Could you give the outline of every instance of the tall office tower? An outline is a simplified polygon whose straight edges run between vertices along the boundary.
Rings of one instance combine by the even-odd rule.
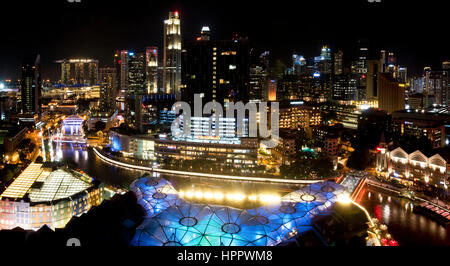
[[[182,99],[192,104],[194,94],[203,94],[203,102],[216,101],[220,103],[241,101],[245,102],[249,102],[249,74],[251,61],[249,43],[247,39],[239,38],[235,38],[232,40],[207,40],[187,41],[183,50],[182,63],[182,78],[183,84]]]
[[[118,84],[117,69],[113,67],[106,67],[102,68],[99,68],[99,81],[101,88],[101,101],[102,109],[107,110],[115,110],[116,103],[116,99],[118,88]]]
[[[114,59],[114,66],[117,70],[118,76],[119,89],[119,93],[118,96],[123,97],[125,97],[126,92],[128,85],[128,62],[129,58],[128,51],[126,50],[118,50],[115,52]]]
[[[97,85],[98,81],[98,61],[94,60],[93,60],[88,63],[88,67],[87,80],[89,85],[94,86],[92,85]]]
[[[61,64],[61,83],[66,84],[71,83],[71,79],[76,84],[81,84],[91,86],[98,84],[98,60],[90,59],[63,59],[61,60],[57,60],[54,62]],[[74,70],[72,73],[71,69],[72,69],[71,65],[74,65]]]
[[[70,76],[71,66],[69,61],[67,60],[63,60],[63,62],[61,62],[61,83],[67,85],[69,84],[70,80]]]
[[[397,63],[396,56],[395,58],[394,53],[390,52],[388,53],[387,66],[386,72],[392,73],[394,78],[398,79],[398,67],[396,63]]]
[[[378,73],[378,107],[383,110],[390,114],[396,111],[405,109],[405,89],[399,86],[399,82],[395,79],[391,73]]]
[[[378,77],[382,71],[382,64],[380,60],[368,60],[368,69],[366,83],[366,93],[365,98],[366,100],[370,100],[377,99],[378,95],[378,81]]]
[[[181,78],[181,42],[180,21],[179,14],[176,10],[175,12],[169,12],[169,16],[167,20],[164,21],[164,39],[163,62],[163,88],[165,93],[175,93],[178,99],[180,94]]]
[[[386,50],[381,50],[381,51],[380,55],[381,53],[380,60],[382,65],[382,69],[381,67],[383,73],[387,71],[387,63]]]
[[[153,93],[158,93],[158,48],[156,47],[147,47],[146,50],[146,86],[147,92],[148,94]]]
[[[436,71],[432,71],[431,68],[425,68],[424,73],[424,85],[423,89],[426,96],[427,103],[426,106],[429,106],[433,104],[444,105],[448,105],[449,99],[449,70]],[[430,97],[433,102],[430,102]]]
[[[325,74],[330,74],[332,69],[331,58],[331,52],[330,48],[327,47],[329,46],[324,45],[321,50],[321,52],[320,56],[314,57],[314,65],[315,71],[316,73]]]
[[[368,66],[369,50],[367,41],[360,40],[358,43],[358,55],[356,64],[356,69],[357,73],[362,75],[366,74],[368,70]]]
[[[250,70],[249,79],[250,77],[249,86],[249,101],[264,101],[267,97],[267,89],[269,77],[269,59],[268,61],[269,52],[265,52],[259,56],[255,53],[252,48],[251,55],[251,61],[252,59]]]
[[[146,83],[146,55],[143,53],[139,53],[129,52],[128,71],[128,87],[126,92],[127,96],[127,100],[129,108],[129,116],[131,117],[133,126],[138,132],[142,132],[142,111],[143,95],[147,94]]]
[[[85,83],[84,76],[85,78],[84,69],[84,64],[80,62],[76,62],[78,63],[75,63],[75,83],[78,84],[83,84]]]
[[[277,101],[277,84],[276,80],[270,80],[268,84],[267,100],[270,101]]]
[[[405,67],[399,67],[397,73],[397,80],[401,83],[407,83],[407,68]]]
[[[357,100],[357,81],[358,81],[357,77],[353,74],[340,74],[342,75],[337,75],[334,77],[333,88],[333,92],[332,99],[335,100],[341,100],[346,101]]]
[[[40,114],[41,106],[41,84],[40,55],[35,56],[31,56],[24,58],[21,69],[21,95],[22,113],[27,114],[33,114],[37,113]]]
[[[341,75],[343,72],[343,52],[340,48],[337,53],[334,54],[334,74],[337,75]]]
[[[129,52],[128,71],[128,80],[127,95],[142,95],[147,94],[146,83],[146,55],[143,53],[139,53]]]
[[[307,67],[306,69],[307,62],[303,55],[293,54],[292,57],[293,64],[292,66],[293,70],[293,74],[297,75],[301,75],[306,73],[307,71]]]
[[[210,30],[209,26],[203,26],[201,32],[201,34],[200,39],[203,40],[210,40]]]

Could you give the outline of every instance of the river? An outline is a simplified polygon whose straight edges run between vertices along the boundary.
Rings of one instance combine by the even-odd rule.
[[[366,187],[359,203],[367,209],[371,216],[376,218],[387,225],[390,233],[402,246],[421,245],[429,245],[436,246],[445,245],[450,246],[450,227],[447,229],[435,222],[422,215],[418,214],[412,212],[412,203],[406,199],[395,196],[371,187]],[[64,158],[71,158],[79,165],[77,166],[91,176],[109,185],[120,186],[127,186],[134,180],[145,174],[143,171],[123,169],[104,162],[97,157],[93,152],[79,146],[70,144],[64,144],[57,152]],[[267,193],[276,194],[282,196],[301,187],[300,185],[274,184],[221,180],[206,178],[171,175],[161,175],[171,182],[177,190],[213,190],[230,191],[247,194],[252,193]],[[253,206],[242,203],[227,203],[227,205],[231,205],[235,207],[248,208]]]

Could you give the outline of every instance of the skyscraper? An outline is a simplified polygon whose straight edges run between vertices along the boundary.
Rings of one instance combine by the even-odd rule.
[[[64,84],[69,84],[70,79],[70,75],[71,67],[70,62],[68,60],[64,60],[61,64],[61,83]]]
[[[340,48],[334,55],[334,73],[335,75],[339,75],[343,73],[343,52]]]
[[[110,67],[99,68],[99,81],[101,88],[100,92],[102,109],[107,110],[114,110],[115,108],[116,97],[118,90],[118,83],[117,72],[116,68]]]
[[[449,96],[448,98],[449,90],[449,84],[448,86],[449,79],[448,74],[449,76],[448,70],[432,71],[431,68],[426,68],[424,72],[424,76],[423,81],[424,81],[424,85],[423,89],[426,96],[427,101],[429,100],[428,96],[430,96],[433,101],[432,103],[427,102],[427,106],[430,106],[431,104],[448,105]]]
[[[128,62],[129,58],[127,50],[118,50],[115,52],[114,59],[114,65],[117,70],[119,83],[119,96],[124,97],[128,86]]]
[[[146,86],[147,92],[148,94],[153,93],[158,93],[158,85],[157,80],[158,82],[158,48],[156,47],[147,47],[146,50]]]
[[[249,100],[259,101],[263,101],[267,99],[267,89],[269,78],[269,54],[268,50],[260,55],[256,54],[255,50],[252,49],[251,56],[252,63],[250,68],[249,95]]]
[[[144,53],[140,53],[128,52],[129,57],[128,64],[128,78],[127,82],[128,84],[127,93],[126,91],[128,106],[129,106],[128,115],[132,121],[131,123],[137,131],[142,132],[142,111],[143,95],[147,94],[146,81],[146,56]]]
[[[21,70],[21,95],[22,113],[27,114],[31,114],[40,113],[41,105],[41,84],[40,61],[40,55],[35,56],[30,56],[25,58],[22,65]]]
[[[378,73],[378,107],[386,112],[391,115],[394,111],[403,110],[405,109],[405,89],[399,86],[399,82],[395,79],[391,73]]]
[[[382,74],[382,65],[380,60],[368,60],[368,68],[366,82],[366,88],[365,99],[368,100],[372,100],[377,98],[378,96],[378,77],[381,72]]]
[[[203,40],[189,41],[185,42],[182,59],[183,69],[182,77],[183,83],[182,99],[187,102],[193,102],[194,94],[204,94],[203,102],[215,101],[220,103],[241,101],[247,102],[249,101],[250,53],[250,47],[247,39],[237,37],[232,40]]]
[[[337,75],[334,77],[333,88],[333,93],[332,98],[335,100],[345,100],[343,101],[357,100],[357,77],[353,74],[340,74],[342,75]]]
[[[54,61],[57,63],[61,64],[61,83],[67,85],[73,82],[73,83],[77,84],[81,84],[91,86],[98,84],[98,60],[91,59],[87,58],[80,58],[78,59],[65,59]],[[74,65],[74,70],[72,73],[72,69],[71,65]]]
[[[163,62],[163,88],[165,93],[175,93],[178,99],[180,93],[181,79],[181,40],[180,21],[179,14],[176,10],[175,12],[169,12],[168,19],[164,21],[164,39]]]

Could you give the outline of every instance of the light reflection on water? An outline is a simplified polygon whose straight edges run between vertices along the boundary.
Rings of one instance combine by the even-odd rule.
[[[233,181],[221,180],[199,177],[190,177],[166,174],[152,173],[153,176],[160,176],[170,181],[175,188],[179,191],[204,191],[221,192],[233,194],[240,194],[251,195],[255,194],[262,195],[275,195],[282,196],[288,193],[301,188],[301,185],[296,185],[255,183],[244,181]],[[136,179],[149,172],[143,171],[119,168],[102,161],[91,151],[74,144],[64,144],[59,151],[62,155],[62,158],[71,158],[77,163],[79,168],[91,176],[109,185],[120,187],[127,187]],[[247,208],[259,206],[262,202],[245,199],[241,201],[229,200],[226,198],[221,202],[214,202],[217,204],[224,204],[235,207],[242,208]],[[197,203],[206,202],[205,199],[200,199],[196,197],[193,197],[188,200]]]
[[[412,203],[405,199],[376,190],[372,188],[367,188],[363,193],[362,199],[360,203],[367,209],[372,217],[375,217],[383,223],[387,224],[389,232],[398,241],[400,245],[445,245],[450,246],[450,228],[446,229],[435,222],[421,215],[412,212]],[[119,168],[101,161],[93,152],[76,145],[66,144],[61,147],[62,158],[72,158],[78,165],[78,167],[93,177],[109,185],[120,186],[127,187],[131,182],[144,174],[144,171],[132,170]],[[191,190],[214,190],[230,191],[247,194],[258,193],[265,194],[263,193],[283,195],[300,188],[299,186],[295,186],[279,184],[268,184],[233,181],[227,181],[204,178],[192,177],[183,177],[172,175],[164,175],[163,177],[170,181],[177,190],[182,190],[186,191]],[[254,207],[247,202],[223,202],[219,204],[224,204],[240,208]],[[199,202],[203,202],[193,197],[190,201]]]
[[[443,245],[450,246],[450,227],[446,228],[422,215],[413,212],[413,204],[408,200],[392,194],[388,194],[371,187],[365,189],[361,200],[359,203],[366,208],[371,216],[376,218],[382,223],[388,225],[388,230],[395,240],[397,240],[401,246],[415,245],[416,246],[424,246],[428,245],[439,246]]]

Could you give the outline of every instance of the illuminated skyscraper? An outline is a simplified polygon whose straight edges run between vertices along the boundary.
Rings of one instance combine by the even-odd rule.
[[[22,112],[25,114],[34,114],[40,112],[41,104],[41,84],[40,61],[40,55],[36,55],[38,56],[26,57],[24,60],[21,69],[21,96]]]
[[[101,88],[101,98],[102,108],[105,110],[114,110],[115,108],[116,96],[118,85],[117,72],[116,68],[110,67],[99,68],[99,81]]]
[[[183,66],[183,85],[182,100],[192,104],[194,99],[194,94],[202,94],[204,102],[215,101],[221,103],[242,101],[249,102],[250,78],[250,69],[251,65],[250,54],[250,47],[247,39],[237,37],[231,40],[206,40],[186,41],[184,45],[182,60]],[[258,68],[254,73],[256,77],[263,73],[262,68]]]
[[[142,113],[143,95],[147,94],[146,79],[146,56],[144,53],[140,53],[128,52],[129,59],[128,64],[128,76],[127,101],[129,109],[128,112],[128,116],[132,119],[131,123],[135,129],[141,132],[142,130]]]
[[[73,79],[73,83],[77,84],[81,84],[91,86],[95,86],[98,82],[98,60],[83,58],[81,59],[65,59],[54,61],[57,63],[61,64],[61,83],[68,85]],[[71,65],[74,65],[74,72],[71,71],[72,67]]]
[[[153,93],[158,93],[157,81],[158,77],[158,48],[156,47],[147,47],[146,50],[146,86],[147,92],[148,94]]]
[[[117,70],[119,83],[119,96],[124,97],[127,89],[128,87],[128,62],[129,58],[127,50],[120,50],[122,51],[117,50],[115,53],[114,58],[114,65]]]
[[[405,92],[404,88],[400,87],[399,82],[395,79],[391,73],[378,73],[378,107],[382,110],[386,111],[388,114],[392,114],[394,111],[403,110],[405,109]]]
[[[368,69],[368,64],[369,50],[368,45],[366,41],[359,41],[358,44],[358,53],[357,64],[356,69],[357,73],[362,75],[367,73]]]
[[[334,73],[335,75],[339,75],[343,73],[343,51],[339,49],[337,53],[334,54]]]
[[[63,60],[63,62],[61,64],[61,83],[64,84],[69,84],[70,78],[70,70],[71,70],[70,66],[70,62],[67,60]]]
[[[176,10],[175,12],[169,12],[169,16],[167,20],[164,21],[164,35],[163,70],[163,88],[165,93],[175,93],[178,99],[180,93],[181,77],[181,40],[180,21],[179,14]]]

